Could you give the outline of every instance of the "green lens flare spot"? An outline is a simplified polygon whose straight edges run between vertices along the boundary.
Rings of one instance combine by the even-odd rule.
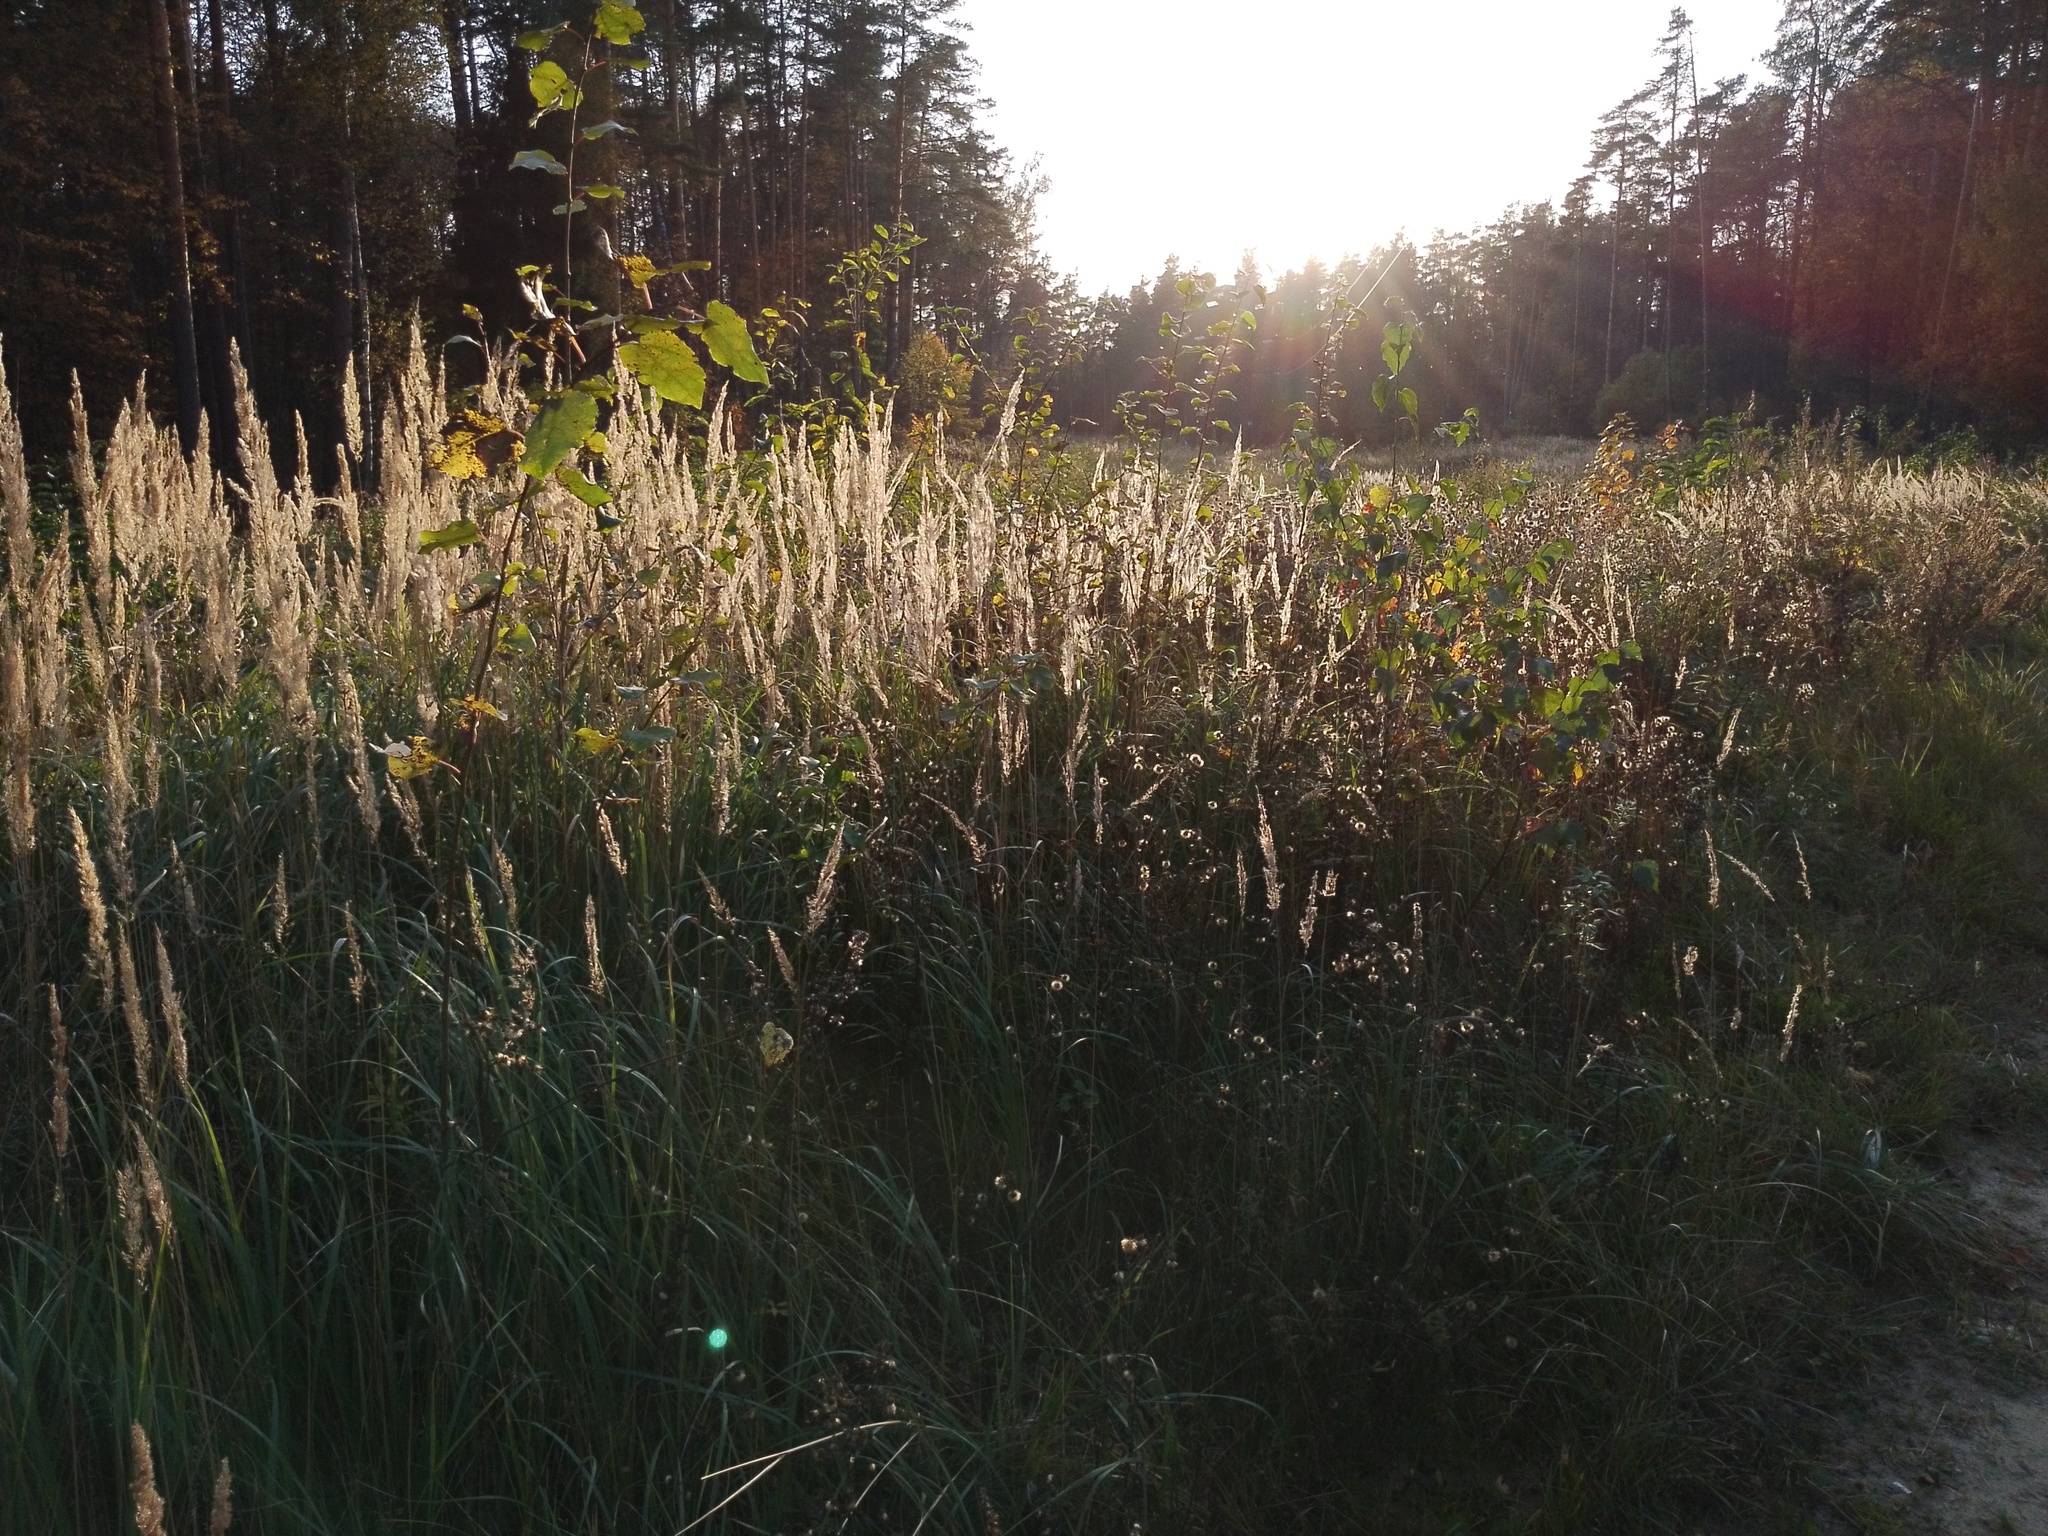
[[[730,1336],[727,1329],[721,1327],[715,1327],[706,1336],[706,1343],[709,1349],[716,1351],[721,1351],[728,1345]]]

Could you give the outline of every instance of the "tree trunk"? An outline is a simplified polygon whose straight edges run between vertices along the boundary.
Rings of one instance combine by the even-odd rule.
[[[165,0],[149,0],[148,21],[158,123],[157,131],[165,225],[164,234],[170,269],[170,298],[179,430],[182,449],[189,455],[197,447],[201,409],[179,132],[179,107],[172,54],[169,14]]]
[[[456,128],[459,133],[468,133],[475,121],[467,67],[467,49],[461,12],[457,5],[449,4],[442,10],[442,27],[448,63],[452,104]]]

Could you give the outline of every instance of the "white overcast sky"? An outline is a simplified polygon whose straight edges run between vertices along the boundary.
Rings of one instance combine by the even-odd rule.
[[[1229,4],[1198,0],[963,0],[960,12],[994,112],[990,128],[1021,165],[1036,157],[1052,186],[1040,206],[1042,245],[1057,268],[1078,274],[1084,291],[1119,289],[1158,270],[1169,253],[1228,275],[1248,246],[1271,275],[1315,256],[1334,262],[1405,230],[1413,239],[1490,220],[1510,203],[1560,197],[1584,165],[1595,120],[1654,73],[1653,49],[1670,15],[1668,0],[1274,0]],[[1695,24],[1702,90],[1734,72],[1758,78],[1784,0],[1696,0],[1686,7]]]

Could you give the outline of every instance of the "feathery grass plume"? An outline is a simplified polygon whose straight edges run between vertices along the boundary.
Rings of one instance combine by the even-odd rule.
[[[1318,889],[1315,880],[1310,878],[1308,899],[1305,903],[1298,931],[1300,945],[1305,950],[1311,945],[1318,916]]]
[[[587,988],[592,994],[602,997],[606,991],[606,978],[602,962],[597,917],[597,910],[594,895],[587,894],[584,912],[584,934],[586,949]]]
[[[1716,772],[1724,768],[1732,753],[1737,729],[1743,708],[1737,707],[1729,719],[1715,764]]]
[[[1094,841],[1099,847],[1105,843],[1105,826],[1104,803],[1106,783],[1104,775],[1098,769],[1093,776],[1093,809]]]
[[[72,588],[65,579],[69,561],[48,560],[37,580],[27,616],[26,646],[32,671],[30,698],[32,719],[49,735],[62,741],[68,731],[69,680],[70,658],[62,623]]]
[[[146,1208],[139,1176],[132,1162],[123,1162],[117,1173],[115,1191],[116,1207],[121,1225],[123,1259],[139,1284],[145,1278],[149,1262]]]
[[[131,1136],[135,1150],[135,1162],[141,1187],[158,1242],[167,1246],[175,1235],[166,1187],[140,1124],[131,1122]]]
[[[1797,1023],[1804,988],[1801,982],[1795,985],[1782,1032],[1781,1045],[1778,1059],[1782,1063],[1788,1060],[1794,1046]]]
[[[712,746],[713,768],[712,801],[712,828],[714,836],[722,837],[728,828],[730,817],[730,802],[733,779],[725,743],[726,731],[722,725],[715,722]]]
[[[27,701],[27,663],[15,619],[11,613],[0,616],[0,732],[4,732],[7,760],[7,774],[5,814],[10,847],[17,866],[25,865],[36,844],[36,827],[31,775],[32,726]]]
[[[514,868],[501,843],[494,839],[491,846],[491,853],[495,874],[499,885],[501,901],[505,910],[508,929],[517,931],[519,927],[519,909]]]
[[[344,939],[350,966],[349,987],[352,1000],[358,1003],[362,1002],[367,986],[367,979],[362,961],[361,948],[357,924],[353,914],[352,904],[344,902]]]
[[[1796,832],[1792,835],[1799,868],[1799,884],[1803,899],[1810,902],[1813,898],[1808,869],[1802,846]]]
[[[473,872],[465,870],[464,879],[467,911],[469,918],[472,941],[479,957],[489,962],[493,957],[493,951],[488,936],[482,906],[475,885]]]
[[[627,876],[628,866],[620,847],[611,821],[604,806],[600,803],[596,810],[596,820],[600,843],[609,864],[622,879]]]
[[[232,1477],[229,1459],[221,1458],[212,1491],[208,1528],[209,1536],[227,1536],[232,1523]]]
[[[36,554],[32,523],[33,505],[27,478],[25,448],[19,422],[5,379],[4,354],[0,354],[0,514],[4,514],[9,590],[17,609],[28,604]]]
[[[49,1127],[56,1162],[62,1164],[68,1155],[70,1136],[70,1076],[68,1062],[68,1037],[65,1030],[57,991],[55,985],[46,985],[45,996],[50,1025],[52,1076]]]
[[[1085,694],[1078,694],[1075,725],[1062,764],[1062,783],[1071,821],[1078,816],[1076,788],[1079,759],[1088,734],[1089,724]]]
[[[846,826],[843,820],[837,829],[824,859],[816,885],[807,903],[804,935],[806,939],[815,935],[824,924],[829,914],[834,895],[838,869],[843,850]]]
[[[1263,794],[1258,795],[1259,826],[1258,839],[1264,866],[1264,878],[1268,910],[1276,915],[1281,909],[1283,892],[1275,838]]]
[[[424,841],[422,816],[417,799],[409,785],[394,776],[387,775],[384,780],[386,793],[398,814],[402,828],[415,857],[423,859],[426,855]]]
[[[768,934],[770,948],[777,966],[792,994],[798,994],[798,980],[792,962],[776,931],[770,927]]]
[[[1709,877],[1709,902],[1710,910],[1718,910],[1721,898],[1721,885],[1719,859],[1710,827],[1704,829]]]
[[[128,846],[128,819],[133,807],[133,788],[129,777],[125,713],[110,688],[105,714],[102,773],[105,786],[107,811],[105,822],[110,864],[116,896],[124,910],[133,905],[135,894],[134,874]]]
[[[132,1463],[131,1492],[135,1522],[139,1536],[167,1536],[164,1503],[157,1486],[150,1441],[138,1421],[131,1424],[130,1443]]]
[[[1237,904],[1239,917],[1243,918],[1247,914],[1249,889],[1247,865],[1241,849],[1236,852],[1235,867]]]
[[[360,818],[371,839],[376,841],[381,831],[381,815],[377,801],[376,784],[369,760],[360,699],[350,667],[345,660],[337,662],[335,669],[336,712],[349,762],[347,782],[355,797]]]
[[[268,905],[270,910],[271,944],[272,950],[281,953],[291,918],[285,856],[280,852],[277,862],[275,877],[268,896]]]
[[[700,867],[698,871],[700,879],[707,892],[709,902],[715,916],[728,927],[736,926],[736,918],[717,887],[706,873]]]
[[[85,828],[74,807],[68,810],[79,885],[81,905],[87,920],[87,951],[106,1004],[112,1005],[115,994],[113,959],[108,940],[108,920],[95,861]]]
[[[161,1007],[166,1033],[167,1047],[174,1077],[182,1092],[189,1098],[192,1092],[188,1050],[182,1007],[166,946],[161,931],[156,931],[154,937]]]
[[[115,932],[115,950],[121,1012],[130,1038],[133,1068],[139,1096],[146,1114],[153,1114],[156,1103],[154,1052],[125,925],[118,925]]]
[[[178,843],[174,839],[169,842],[170,858],[170,872],[181,910],[189,927],[196,932],[199,922],[199,915],[196,897],[189,879]]]
[[[1753,883],[1768,902],[1776,903],[1774,894],[1759,874],[1735,856],[1724,851],[1718,856],[1735,867]]]

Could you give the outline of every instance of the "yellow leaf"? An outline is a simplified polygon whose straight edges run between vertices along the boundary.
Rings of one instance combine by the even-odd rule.
[[[594,755],[604,751],[618,748],[621,744],[618,737],[591,727],[582,727],[574,733],[577,744],[584,750]]]
[[[496,706],[486,700],[472,696],[465,696],[455,701],[456,705],[467,714],[473,716],[485,716],[497,720],[502,720],[506,717]]]
[[[482,478],[517,455],[522,447],[522,441],[500,418],[465,408],[443,428],[441,441],[429,456],[433,468],[456,479]]]
[[[777,1066],[792,1053],[795,1042],[790,1033],[772,1022],[763,1023],[759,1037],[759,1048],[765,1066],[771,1068]]]
[[[648,284],[657,274],[657,268],[650,258],[638,253],[620,258],[619,265],[622,273],[631,284],[644,292]]]
[[[395,777],[404,780],[422,777],[437,767],[444,765],[444,760],[433,749],[427,736],[414,734],[407,742],[389,744],[379,749],[386,755],[388,771]]]

